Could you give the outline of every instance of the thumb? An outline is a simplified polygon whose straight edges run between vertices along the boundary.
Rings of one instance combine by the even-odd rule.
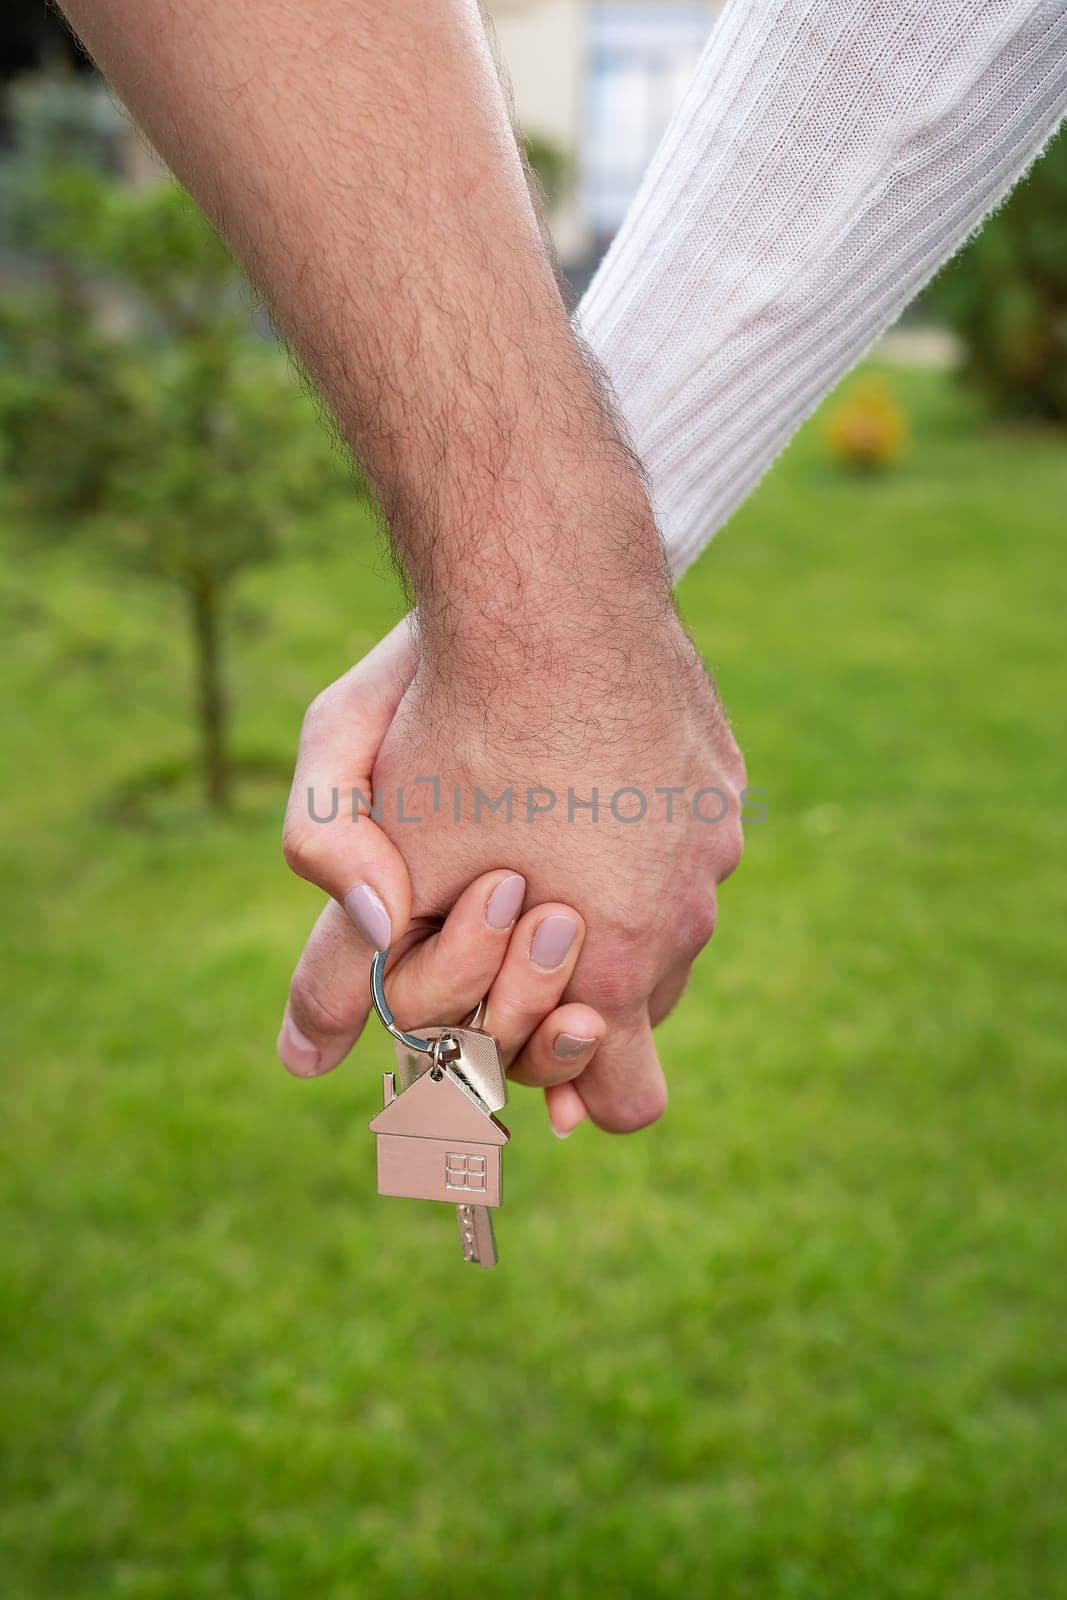
[[[410,919],[411,891],[408,872],[396,847],[371,816],[371,774],[377,752],[415,668],[415,647],[406,620],[382,640],[366,657],[314,701],[305,716],[283,832],[284,852],[290,868],[341,903],[361,935],[375,948],[385,949],[405,930]]]

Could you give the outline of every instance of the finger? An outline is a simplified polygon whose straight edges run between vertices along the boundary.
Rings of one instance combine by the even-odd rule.
[[[571,1002],[551,1013],[536,1029],[510,1068],[509,1075],[514,1081],[530,1086],[545,1087],[569,1081],[579,1076],[588,1065],[607,1030],[605,1021],[595,1010],[583,1004]]]
[[[483,998],[499,968],[525,892],[525,879],[505,869],[486,874],[464,892],[441,929],[433,922],[412,923],[393,948],[400,953],[392,964],[387,989],[390,1005],[401,1027],[433,1022],[461,1020]],[[370,1010],[369,981],[371,950],[341,908],[331,900],[324,909],[308,941],[293,978],[277,1049],[284,1064],[297,1076],[317,1076],[340,1064],[358,1039]]]
[[[575,1083],[563,1083],[545,1088],[546,1107],[552,1132],[560,1139],[567,1138],[588,1115],[587,1108]]]
[[[622,1133],[637,1131],[655,1121],[662,1115],[667,1103],[667,1087],[652,1037],[647,1005],[619,1020],[608,1016],[608,1030],[590,1065],[575,1082],[591,1118],[597,1126],[607,1131]]]
[[[488,993],[484,1026],[498,1040],[505,1064],[510,1064],[548,1013],[555,1008],[571,976],[584,938],[584,922],[577,912],[564,904],[546,903],[528,911],[514,929],[502,966]]]
[[[297,1077],[315,1077],[332,1069],[347,1055],[362,1031],[370,1008],[369,973],[372,951],[339,905],[329,900],[317,920],[293,976],[277,1047],[284,1066]]]
[[[284,827],[284,851],[291,870],[323,889],[342,905],[369,947],[384,949],[406,928],[410,916],[411,892],[407,871],[396,847],[366,812],[371,803],[371,774],[376,755],[414,668],[414,644],[403,622],[358,664],[314,701],[305,717]]]
[[[488,993],[506,957],[510,936],[522,907],[526,886],[524,876],[502,868],[479,877],[460,895],[440,930],[427,938],[395,965],[387,985],[388,1000],[400,1027],[408,1030],[421,1025],[462,1021]]]
[[[669,971],[654,989],[649,1000],[649,1011],[652,1028],[656,1028],[674,1008],[688,984],[693,964],[688,960]]]

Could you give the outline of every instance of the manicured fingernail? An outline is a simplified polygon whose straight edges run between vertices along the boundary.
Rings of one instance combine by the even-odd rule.
[[[299,1075],[307,1076],[314,1075],[318,1068],[320,1060],[320,1050],[301,1032],[287,1012],[284,1018],[277,1045],[280,1058],[288,1070]]]
[[[531,960],[539,967],[551,969],[561,964],[571,947],[577,932],[577,922],[574,917],[560,914],[555,914],[545,918],[534,934],[530,949]]]
[[[595,1042],[595,1037],[587,1037],[575,1036],[564,1033],[556,1038],[553,1045],[553,1054],[560,1059],[572,1059],[587,1051]]]
[[[367,884],[358,884],[348,891],[344,897],[345,909],[358,930],[376,948],[383,951],[389,948],[391,940],[391,928],[389,916],[385,906],[379,895]]]
[[[506,929],[514,922],[520,911],[525,893],[526,883],[524,877],[518,874],[513,874],[500,882],[493,891],[487,903],[485,914],[488,925],[493,929],[500,930]]]

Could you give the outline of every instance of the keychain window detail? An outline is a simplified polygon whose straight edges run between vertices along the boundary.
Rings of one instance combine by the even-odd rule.
[[[471,1155],[449,1151],[446,1155],[446,1187],[453,1189],[466,1189],[478,1191],[486,1191],[486,1161],[484,1155]]]

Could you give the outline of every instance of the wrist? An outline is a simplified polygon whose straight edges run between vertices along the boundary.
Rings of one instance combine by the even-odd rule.
[[[421,655],[428,664],[455,673],[471,671],[483,679],[487,662],[501,678],[524,675],[551,676],[566,667],[627,659],[678,627],[668,583],[659,572],[637,570],[631,562],[588,559],[583,565],[571,556],[549,571],[533,570],[521,561],[494,577],[477,568],[468,580],[418,606]]]
[[[705,671],[662,586],[617,585],[592,595],[587,585],[569,594],[526,591],[514,610],[462,599],[448,611],[419,617],[418,695],[432,701],[441,717],[492,730],[492,742],[500,749],[542,747],[547,751],[581,753],[591,744],[613,745],[637,737],[647,740],[689,702],[695,680],[706,685]]]
[[[584,642],[616,636],[621,645],[627,635],[671,623],[674,617],[669,570],[659,534],[639,483],[625,495],[572,490],[565,506],[539,495],[532,506],[526,482],[526,504],[516,507],[496,503],[480,507],[475,522],[466,522],[466,554],[415,582],[424,653],[432,657],[454,657],[468,650],[553,660],[561,649],[582,650]],[[448,536],[441,545],[456,548]]]

